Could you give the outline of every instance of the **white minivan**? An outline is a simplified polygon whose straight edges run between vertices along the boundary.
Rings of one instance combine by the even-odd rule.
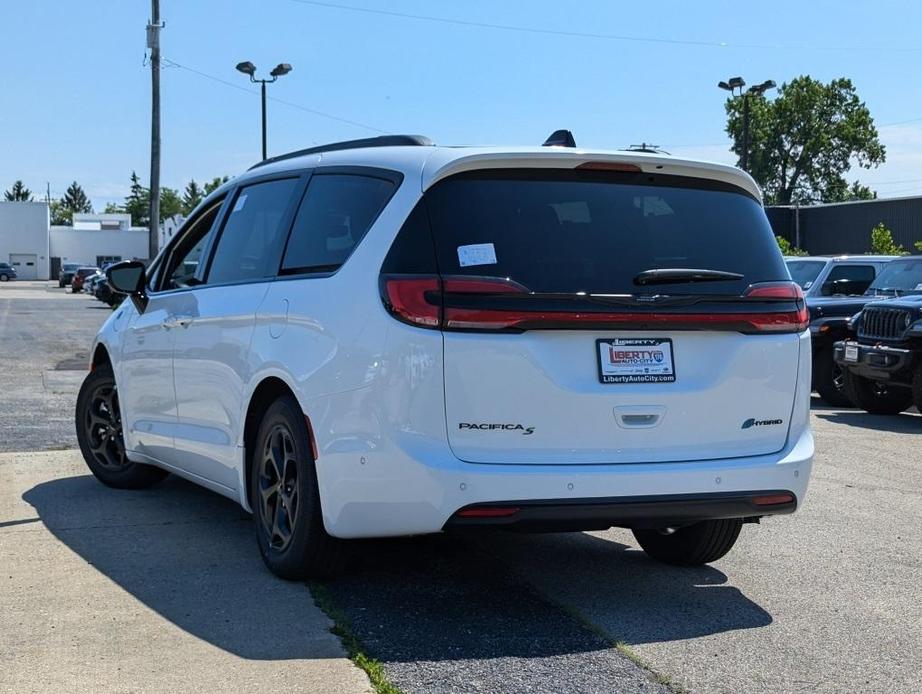
[[[347,539],[466,530],[571,531],[630,527],[641,547],[656,560],[685,565],[715,561],[731,549],[744,523],[795,510],[804,500],[814,452],[809,417],[811,348],[804,297],[787,272],[751,177],[735,168],[647,153],[594,151],[567,147],[438,147],[419,136],[386,136],[313,148],[264,161],[210,194],[150,266],[127,261],[109,268],[109,283],[129,296],[99,331],[75,413],[79,444],[93,474],[110,487],[145,488],[172,472],[237,501],[254,515],[259,548],[268,566],[281,577],[300,578],[330,571]]]

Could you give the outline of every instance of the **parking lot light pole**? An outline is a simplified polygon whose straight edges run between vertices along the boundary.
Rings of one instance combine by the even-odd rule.
[[[743,97],[743,138],[742,151],[740,159],[741,167],[744,171],[749,171],[749,122],[750,114],[749,97],[763,95],[766,91],[775,87],[776,83],[772,80],[767,80],[760,84],[752,86],[744,92],[745,82],[742,77],[734,77],[726,81],[719,82],[718,87],[730,92],[732,98]]]
[[[236,65],[236,69],[242,73],[248,75],[252,83],[260,83],[261,87],[261,108],[262,158],[264,161],[267,157],[267,127],[266,104],[266,84],[274,82],[280,77],[288,73],[292,70],[292,66],[287,63],[279,63],[270,73],[271,79],[258,79],[255,77],[256,67],[252,62],[244,61]]]

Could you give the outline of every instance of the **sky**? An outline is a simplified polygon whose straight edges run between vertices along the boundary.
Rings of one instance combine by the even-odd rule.
[[[618,149],[642,142],[657,144],[674,154],[731,163],[720,81],[739,74],[751,85],[771,78],[780,84],[804,73],[824,81],[849,76],[872,113],[887,151],[887,162],[875,170],[853,169],[848,180],[860,179],[884,197],[922,194],[922,2],[777,0],[771,3],[591,0],[566,3],[548,0],[249,0],[162,0],[162,184],[181,189],[191,177],[200,182],[241,172],[260,158],[259,91],[233,66],[249,59],[265,77],[276,63],[289,62],[294,70],[269,87],[269,155],[327,142],[390,133],[424,133],[440,144],[540,144],[554,129],[569,128],[580,146]],[[146,61],[145,32],[151,3],[141,0],[0,0],[0,190],[20,179],[38,196],[60,197],[73,179],[84,187],[98,211],[126,196],[132,169],[146,182],[149,178],[150,70]]]

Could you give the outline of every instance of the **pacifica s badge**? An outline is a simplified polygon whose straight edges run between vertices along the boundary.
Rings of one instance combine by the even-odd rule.
[[[527,427],[521,424],[485,423],[476,423],[460,422],[457,427],[461,430],[479,430],[486,431],[490,430],[513,431],[519,432],[523,435],[532,435],[536,427]]]

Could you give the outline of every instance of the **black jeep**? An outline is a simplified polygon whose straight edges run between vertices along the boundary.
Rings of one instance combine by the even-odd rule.
[[[891,298],[867,304],[849,323],[849,338],[835,343],[834,359],[843,371],[845,392],[858,407],[875,414],[897,414],[914,405],[922,409],[922,257],[898,259],[888,264],[875,281],[881,293],[887,293]]]

